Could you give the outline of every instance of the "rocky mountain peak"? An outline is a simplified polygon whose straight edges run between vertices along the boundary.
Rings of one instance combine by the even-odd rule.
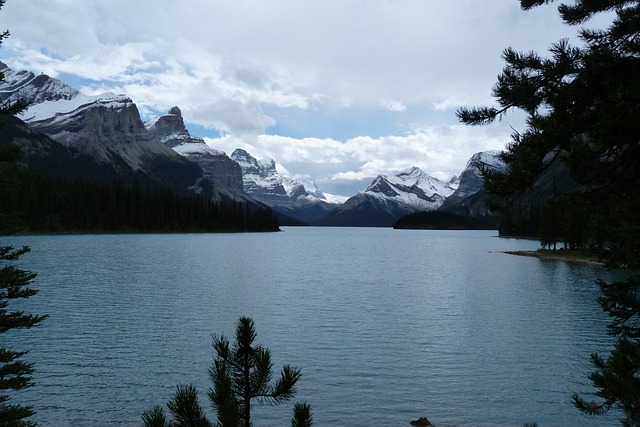
[[[37,75],[30,71],[24,70],[16,71],[11,69],[4,63],[0,62],[0,70],[4,75],[4,80],[0,92],[0,98],[4,101],[14,102],[21,99],[32,105],[41,103],[47,101],[70,100],[80,95],[79,91],[57,79],[51,77],[45,74],[41,74]]]
[[[253,198],[273,208],[276,212],[280,212],[302,221],[313,221],[323,216],[336,206],[327,202],[325,196],[314,183],[308,180],[300,180],[281,175],[277,170],[275,161],[271,159],[265,160],[258,160],[245,150],[241,149],[235,149],[230,158],[235,161],[241,166],[243,173],[244,189]]]
[[[414,166],[399,173],[397,175],[398,178],[404,181],[409,180],[413,180],[418,179],[423,175],[423,171],[419,168]]]
[[[441,208],[443,210],[466,215],[477,216],[482,216],[491,215],[484,202],[484,198],[480,197],[484,192],[484,184],[482,179],[481,170],[488,169],[498,171],[504,171],[506,166],[499,157],[501,151],[493,150],[473,154],[460,176],[458,187],[454,193],[446,199]]]
[[[237,149],[230,155],[231,159],[237,162],[242,167],[244,175],[255,175],[264,178],[275,176],[277,173],[275,161],[271,159],[260,161],[245,150],[241,149]]]
[[[372,182],[365,190],[365,192],[374,193],[386,196],[387,197],[395,197],[399,195],[399,194],[392,186],[387,177],[383,175],[378,175]]]
[[[205,143],[201,138],[192,137],[186,128],[179,108],[175,106],[168,111],[168,114],[156,117],[146,122],[145,127],[153,134],[157,137],[166,145],[172,148],[187,143]]]
[[[20,117],[31,129],[41,132],[77,155],[86,156],[89,162],[97,165],[96,175],[118,177],[126,182],[138,177],[154,185],[168,186],[183,191],[195,187],[202,174],[198,167],[192,164],[161,143],[145,129],[136,106],[128,96],[108,93],[92,96],[86,95],[59,80],[43,74],[37,75],[29,71],[15,71],[1,63],[0,68],[6,79],[0,83],[0,97],[11,101],[23,98],[30,105]]]
[[[505,165],[499,157],[501,152],[497,150],[490,150],[488,151],[474,153],[467,163],[465,170],[471,170],[479,176],[480,170],[482,168],[487,168],[500,171],[505,169]]]
[[[164,144],[171,148],[176,152],[202,168],[205,179],[217,190],[235,196],[244,196],[243,187],[242,171],[239,165],[228,157],[224,152],[215,149],[206,144],[203,138],[192,136],[186,127],[179,107],[175,106],[170,108],[166,115],[153,118],[145,123],[145,127]]]
[[[407,199],[416,196],[419,200],[414,201],[414,203],[423,204],[420,200],[428,200],[430,206],[428,208],[433,209],[439,206],[437,201],[441,202],[445,198],[452,194],[456,189],[449,184],[444,183],[437,179],[428,175],[418,167],[413,167],[400,172],[395,175],[380,175],[374,179],[370,185],[365,189],[365,193],[375,194],[389,198]]]
[[[175,116],[182,117],[181,111],[179,107],[175,106],[174,106],[170,108],[168,112],[169,115],[173,115]]]
[[[275,166],[275,162],[271,159],[267,161],[259,161],[245,150],[241,149],[237,149],[230,155],[231,159],[238,163],[242,169],[245,191],[249,194],[255,196],[264,195],[269,197],[288,198],[287,193],[282,182],[282,178],[278,173]]]

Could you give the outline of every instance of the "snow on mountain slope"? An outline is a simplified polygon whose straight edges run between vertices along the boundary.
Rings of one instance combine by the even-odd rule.
[[[217,150],[207,145],[202,138],[192,136],[186,128],[179,107],[175,106],[170,109],[166,115],[155,117],[145,123],[146,129],[164,144],[192,162],[198,164],[204,173],[204,178],[208,180],[215,189],[236,199],[243,199],[247,197],[243,190],[243,184],[242,171],[239,165],[228,157],[223,151]]]
[[[259,161],[245,150],[237,149],[231,154],[231,159],[237,162],[242,169],[243,175],[244,190],[253,198],[269,206],[276,211],[303,222],[312,223],[336,208],[342,202],[338,197],[328,199],[312,181],[294,179],[280,174],[277,170],[275,161],[271,159]]]
[[[89,96],[80,93],[71,99],[46,100],[36,104],[31,104],[28,109],[23,112],[21,117],[26,122],[32,124],[43,121],[48,121],[52,124],[63,122],[71,117],[91,108],[102,107],[115,110],[122,110],[134,106],[133,101],[127,96],[122,94],[118,95],[111,93],[106,93],[94,96]]]
[[[458,198],[463,198],[471,195],[481,190],[484,186],[482,181],[481,170],[486,169],[497,171],[504,171],[506,166],[499,157],[501,152],[496,150],[474,153],[467,163],[465,168],[460,175],[460,183],[456,191],[452,196],[452,200]]]
[[[283,177],[277,172],[275,161],[271,159],[260,161],[244,150],[237,149],[231,154],[230,158],[239,164],[242,170],[244,187],[245,192],[257,199],[267,204],[275,202],[286,202],[290,200],[287,192],[283,184]]]
[[[30,71],[15,71],[0,62],[0,70],[5,76],[5,81],[0,82],[0,95],[5,100],[14,101],[23,98],[28,104],[28,109],[19,117],[32,128],[43,133],[58,143],[89,157],[102,167],[112,171],[126,181],[130,181],[137,177],[157,185],[168,186],[182,191],[188,188],[196,188],[198,181],[202,176],[202,172],[198,166],[190,162],[163,144],[144,127],[137,107],[128,96],[108,93],[96,96],[86,95],[59,80],[43,74],[37,76]]]
[[[392,226],[402,215],[421,210],[434,210],[441,206],[445,199],[455,191],[455,181],[445,183],[425,173],[416,166],[394,175],[378,175],[363,192],[352,197],[320,221],[320,225],[343,226]]]
[[[211,155],[214,156],[218,155],[227,156],[224,152],[213,148],[206,144],[203,138],[192,136],[186,127],[179,107],[175,106],[170,109],[166,115],[158,116],[152,118],[145,123],[145,127],[156,136],[159,138],[162,143],[172,148],[177,152],[185,156],[189,154]]]
[[[275,161],[273,159],[263,160],[259,160],[244,150],[240,149],[236,149],[231,155],[231,159],[237,162],[242,167],[245,190],[250,194],[254,194],[266,198],[296,200],[300,200],[304,199],[310,202],[319,201],[326,201],[325,195],[320,191],[315,183],[309,180],[301,180],[281,175],[277,170]]]
[[[20,117],[24,122],[31,123],[47,120],[54,121],[63,121],[69,114],[76,114],[81,110],[101,106],[108,108],[122,109],[133,106],[133,101],[125,95],[118,95],[109,93],[93,96],[83,94],[76,89],[57,79],[48,76],[44,74],[36,75],[32,72],[24,70],[15,71],[0,61],[0,70],[5,76],[4,82],[0,83],[0,98],[9,102],[20,100],[26,101],[29,106]]]
[[[81,94],[78,90],[58,80],[43,74],[37,76],[32,72],[24,70],[20,71],[14,71],[5,64],[0,61],[0,70],[4,75],[4,80],[0,87],[0,96],[4,101],[14,102],[21,98],[30,104],[38,104],[45,101],[70,100]]]
[[[420,168],[413,167],[391,176],[385,175],[380,175],[365,189],[364,193],[369,194],[375,197],[391,201],[417,209],[436,209],[442,204],[445,199],[455,191],[454,184],[445,183],[423,172]]]
[[[493,150],[489,151],[475,153],[469,160],[465,168],[460,175],[459,185],[455,192],[445,200],[440,209],[446,211],[458,214],[477,217],[478,216],[487,216],[492,214],[486,206],[485,199],[484,184],[482,179],[481,170],[486,169],[501,172],[506,170],[506,166],[499,157],[500,151]]]

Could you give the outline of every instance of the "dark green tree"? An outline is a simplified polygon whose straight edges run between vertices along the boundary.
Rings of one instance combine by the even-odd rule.
[[[291,427],[311,427],[313,422],[312,418],[310,404],[302,402],[299,402],[294,405]]]
[[[142,414],[144,427],[213,427],[213,424],[207,419],[204,411],[199,403],[197,389],[192,385],[179,385],[173,397],[166,405],[173,416],[171,423],[167,418],[161,406],[156,406]]]
[[[213,337],[213,346],[216,356],[214,363],[209,372],[214,386],[209,392],[209,397],[217,411],[222,427],[236,427],[240,425],[251,427],[251,403],[255,400],[261,403],[279,404],[292,398],[296,391],[295,386],[301,375],[300,369],[285,365],[282,369],[279,377],[272,385],[273,365],[269,349],[255,344],[256,332],[252,319],[243,316],[237,323],[235,341],[232,346],[228,339],[222,335]]]
[[[513,205],[524,191],[531,188],[542,173],[558,162],[564,163],[577,184],[568,196],[590,212],[593,219],[589,227],[589,236],[581,235],[581,240],[592,239],[603,251],[602,255],[610,267],[638,271],[640,262],[640,110],[640,0],[576,0],[569,4],[561,4],[558,8],[562,20],[568,25],[577,26],[605,13],[612,17],[608,27],[601,29],[579,29],[580,46],[573,46],[563,39],[550,47],[549,55],[542,56],[534,52],[521,53],[509,48],[502,54],[506,64],[492,92],[499,106],[489,107],[460,108],[457,113],[462,122],[472,125],[489,124],[513,109],[523,110],[527,116],[527,127],[521,132],[515,132],[502,157],[508,167],[507,173],[501,174],[489,171],[485,175],[485,187],[492,193],[502,197],[504,208]],[[618,407],[624,413],[623,426],[640,426],[640,337],[638,333],[640,309],[640,275],[633,275],[628,280],[612,283],[599,282],[604,292],[599,304],[612,316],[610,332],[617,337],[617,342],[608,357],[592,356],[595,370],[590,377],[600,401],[588,402],[577,395],[573,396],[576,407],[587,414],[604,414],[609,408]],[[554,0],[519,0],[524,10],[549,3]]]
[[[559,209],[557,201],[550,198],[545,200],[540,208],[540,216],[539,239],[542,247],[547,247],[550,249],[556,250],[558,241],[560,236],[560,226]]]
[[[17,268],[17,267],[8,263],[17,259],[30,249],[26,247],[17,250],[10,246],[0,246],[0,333],[5,333],[17,329],[30,328],[39,324],[46,316],[29,315],[21,311],[10,311],[9,304],[12,300],[28,298],[36,294],[37,290],[27,287],[35,277],[35,273]],[[30,406],[19,405],[10,403],[10,396],[6,391],[23,389],[32,386],[33,364],[22,361],[21,358],[28,352],[11,350],[1,346],[0,354],[0,426],[32,426],[36,424],[27,419],[35,412]]]
[[[183,427],[247,427],[251,425],[251,403],[255,400],[259,403],[279,404],[292,398],[296,391],[295,386],[301,375],[300,369],[286,365],[282,368],[279,379],[272,383],[273,371],[270,350],[254,343],[257,336],[252,318],[241,317],[236,328],[236,338],[233,345],[222,335],[213,335],[213,346],[216,356],[209,372],[213,385],[208,394],[213,407],[217,414],[218,423],[214,424],[209,421],[198,401],[196,388],[192,385],[178,386],[174,396],[167,406],[173,416],[173,420],[168,420],[163,409],[157,406],[143,413],[142,417],[145,427],[166,427],[170,426]],[[310,427],[312,423],[310,405],[298,402],[294,407],[292,426]]]

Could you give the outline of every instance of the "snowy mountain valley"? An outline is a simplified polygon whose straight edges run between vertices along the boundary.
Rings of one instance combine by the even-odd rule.
[[[203,195],[214,200],[229,200],[250,206],[268,206],[279,216],[281,224],[303,224],[337,226],[392,226],[401,217],[411,212],[440,209],[462,215],[485,216],[490,214],[485,205],[480,170],[486,168],[500,170],[504,168],[495,151],[474,154],[458,177],[443,183],[415,166],[393,175],[379,175],[360,193],[345,198],[327,197],[311,180],[299,180],[279,173],[275,159],[258,160],[243,148],[238,148],[229,155],[208,145],[203,138],[191,135],[187,129],[180,108],[174,105],[166,114],[143,121],[135,103],[126,95],[105,94],[89,96],[55,78],[26,71],[15,71],[0,62],[0,71],[5,75],[0,87],[0,97],[10,102],[23,99],[30,105],[19,118],[35,133],[49,138],[47,143],[21,143],[28,154],[23,160],[24,166],[67,178],[80,178],[105,182],[117,180],[130,184],[135,181],[158,187],[167,187],[179,192]],[[55,160],[35,162],[36,158],[51,158],[53,151],[63,149],[75,160],[53,167]],[[75,165],[81,158],[84,166]]]

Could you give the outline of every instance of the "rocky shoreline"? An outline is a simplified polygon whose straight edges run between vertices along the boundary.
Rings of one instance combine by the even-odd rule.
[[[568,262],[582,263],[586,264],[604,266],[605,264],[598,257],[593,254],[588,254],[581,252],[579,253],[562,249],[554,251],[548,250],[539,250],[533,251],[502,251],[505,253],[513,255],[534,257],[546,260],[556,260]]]

